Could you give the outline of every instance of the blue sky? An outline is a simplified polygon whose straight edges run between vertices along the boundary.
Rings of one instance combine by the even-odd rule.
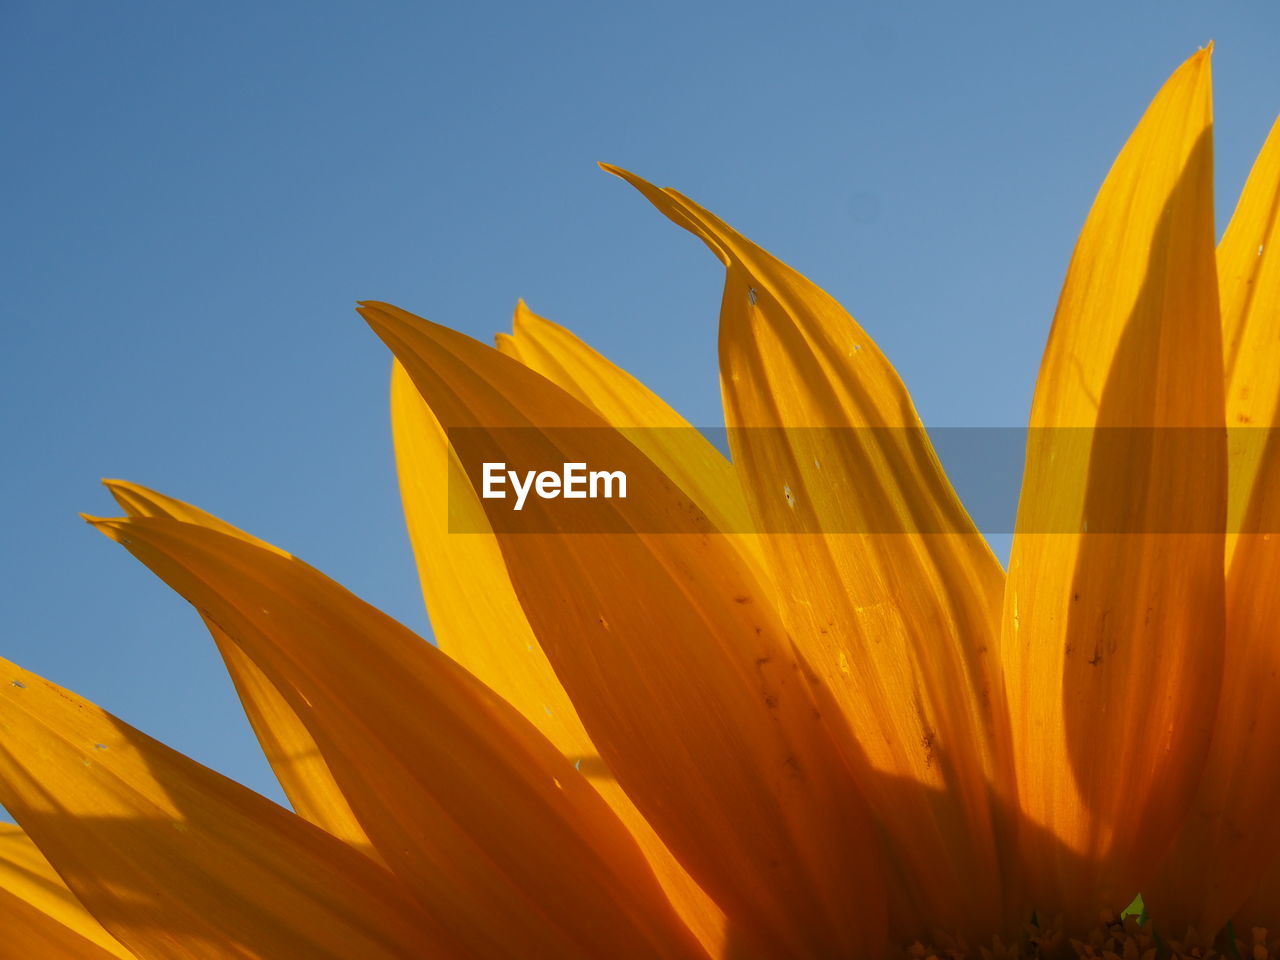
[[[481,338],[508,327],[516,297],[571,328],[654,387],[696,424],[720,423],[714,335],[722,273],[716,260],[594,163],[609,160],[692,195],[834,293],[876,338],[906,379],[929,425],[1022,425],[1066,262],[1095,190],[1152,93],[1183,58],[1213,38],[1220,224],[1280,106],[1280,8],[1271,3],[873,4],[723,4],[117,3],[9,0],[0,16],[3,78],[5,323],[0,375],[4,494],[11,513],[0,564],[6,627],[2,655],[79,692],[188,754],[274,797],[279,795],[196,615],[123,551],[83,525],[77,512],[113,513],[98,477],[123,476],[191,501],[296,553],[415,628],[426,631],[395,487],[386,411],[387,353],[353,313],[355,299],[385,299]]]

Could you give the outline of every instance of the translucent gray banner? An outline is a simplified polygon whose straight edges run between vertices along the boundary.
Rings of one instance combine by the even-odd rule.
[[[632,533],[945,534],[972,533],[1207,534],[1280,532],[1280,430],[1269,428],[940,428],[637,429],[511,427],[450,429],[448,434],[453,453],[449,482],[449,531],[456,533]],[[938,480],[940,465],[964,506],[958,509]],[[754,497],[746,495],[742,480],[752,476]]]

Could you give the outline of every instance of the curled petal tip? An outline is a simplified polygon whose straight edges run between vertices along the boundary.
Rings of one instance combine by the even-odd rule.
[[[128,546],[130,541],[126,535],[127,518],[120,518],[98,517],[87,514],[81,512],[81,517],[91,526],[115,542]]]
[[[379,301],[365,301],[358,312],[375,331],[414,331],[419,334],[425,334],[435,339],[458,335],[447,327],[388,303]]]
[[[374,301],[361,301],[356,311],[365,322],[376,331],[385,328],[392,319],[381,303]]]
[[[372,314],[383,316],[395,314],[398,310],[394,305],[382,301],[372,300],[360,301],[356,311],[367,318]]]
[[[520,299],[517,304],[513,314],[513,333],[518,334],[522,328],[537,322],[540,318],[532,311],[524,300]]]
[[[104,478],[101,482],[116,501],[129,517],[144,515],[149,512],[146,505],[155,501],[165,499],[153,491],[139,484],[119,479]]]
[[[390,304],[376,300],[363,300],[357,302],[356,312],[368,321],[371,321],[371,315],[385,316],[396,309]]]
[[[606,172],[618,177],[638,188],[647,187],[653,187],[648,181],[629,171],[616,165],[600,162],[599,167]]]

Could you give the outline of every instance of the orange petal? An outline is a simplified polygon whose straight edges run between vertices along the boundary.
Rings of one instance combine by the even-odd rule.
[[[166,518],[138,518],[95,522],[222,628],[283,694],[320,748],[338,786],[383,858],[460,944],[477,957],[521,956],[558,958],[705,956],[670,908],[630,836],[563,756],[510,707],[437,650],[299,560],[199,526]]]
[[[848,723],[847,754],[861,772],[860,785],[889,840],[909,892],[895,925],[899,939],[925,936],[927,925],[985,935],[1001,926],[1001,879],[990,790],[1009,773],[1000,692],[987,651],[993,648],[1004,574],[950,487],[898,375],[863,330],[829,295],[689,199],[616,168],[605,167],[634,185],[664,214],[702,238],[727,266],[720,330],[721,380],[733,452],[761,530],[803,530],[765,538],[770,574],[777,584],[787,628]],[[909,532],[865,536],[885,523]]]
[[[46,960],[133,960],[134,956],[117,941],[89,914],[35,846],[19,827],[0,823],[0,927],[3,931],[2,956]]]
[[[0,720],[5,734],[0,753],[0,802],[13,814],[81,902],[110,933],[142,960],[213,960],[230,956],[274,960],[321,956],[365,960],[420,957],[433,946],[444,956],[457,956],[425,921],[417,904],[391,875],[337,839],[266,799],[171,750],[83,699],[0,659]]]
[[[1035,392],[1028,454],[1008,581],[1002,649],[1013,727],[1020,801],[1028,820],[1023,852],[1038,904],[1059,904],[1075,917],[1093,923],[1099,907],[1123,904],[1145,889],[1191,803],[1204,762],[1220,682],[1224,626],[1222,560],[1226,497],[1221,340],[1213,243],[1210,53],[1202,50],[1177,70],[1156,97],[1109,173],[1084,226],[1067,275]],[[1044,533],[1049,518],[1066,530],[1094,533]]]
[[[267,758],[295,812],[376,859],[379,858],[337,786],[313,739],[283,696],[247,655],[214,623],[205,616],[204,621],[219,649],[246,713]],[[284,555],[278,549],[200,509],[140,485],[120,480],[107,480],[103,482],[129,516],[161,516],[194,523]]]
[[[780,624],[735,549],[646,457],[566,392],[497,351],[384,304],[364,304],[361,312],[396,355],[444,427],[526,428],[502,434],[511,460],[603,463],[627,473],[630,495],[624,499],[586,501],[602,533],[498,533],[499,545],[528,620],[610,770],[689,871],[725,910],[734,928],[780,957],[877,954],[884,948],[883,902],[873,837]]]
[[[1280,861],[1280,823],[1275,815],[1280,796],[1280,700],[1259,686],[1260,679],[1280,676],[1280,653],[1275,626],[1280,619],[1280,538],[1273,536],[1280,526],[1280,326],[1280,126],[1277,122],[1253,169],[1217,254],[1227,378],[1227,421],[1231,428],[1229,531],[1241,534],[1229,538],[1223,690],[1208,760],[1193,813],[1157,883],[1145,898],[1153,915],[1165,921],[1172,932],[1190,925],[1207,932],[1220,929],[1272,862]]]
[[[501,553],[478,499],[458,494],[468,489],[466,476],[450,453],[446,435],[398,362],[394,363],[391,386],[391,415],[399,481],[408,529],[435,638],[439,647],[524,715],[587,777],[634,835],[679,914],[714,955],[719,955],[725,935],[723,914],[689,876],[643,818],[604,765],[532,631],[516,597]],[[450,534],[450,518],[459,528],[476,532]]]
[[[1265,927],[1269,934],[1268,943],[1280,936],[1280,856],[1268,862],[1264,860],[1259,864],[1247,864],[1251,873],[1261,866],[1261,876],[1251,893],[1235,913],[1234,926],[1237,938],[1248,939],[1251,927]]]

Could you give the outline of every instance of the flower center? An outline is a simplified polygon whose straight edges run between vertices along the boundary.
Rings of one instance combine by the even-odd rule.
[[[926,945],[918,941],[905,948],[900,955],[905,960],[1105,960],[1266,960],[1280,960],[1280,937],[1272,937],[1265,927],[1253,927],[1243,932],[1229,927],[1216,937],[1208,937],[1189,929],[1179,940],[1161,937],[1150,923],[1143,922],[1137,914],[1105,911],[1092,931],[1083,939],[1067,936],[1060,917],[1052,920],[1036,918],[1013,938],[994,937],[989,945],[971,946],[961,938],[939,938],[937,943]]]

